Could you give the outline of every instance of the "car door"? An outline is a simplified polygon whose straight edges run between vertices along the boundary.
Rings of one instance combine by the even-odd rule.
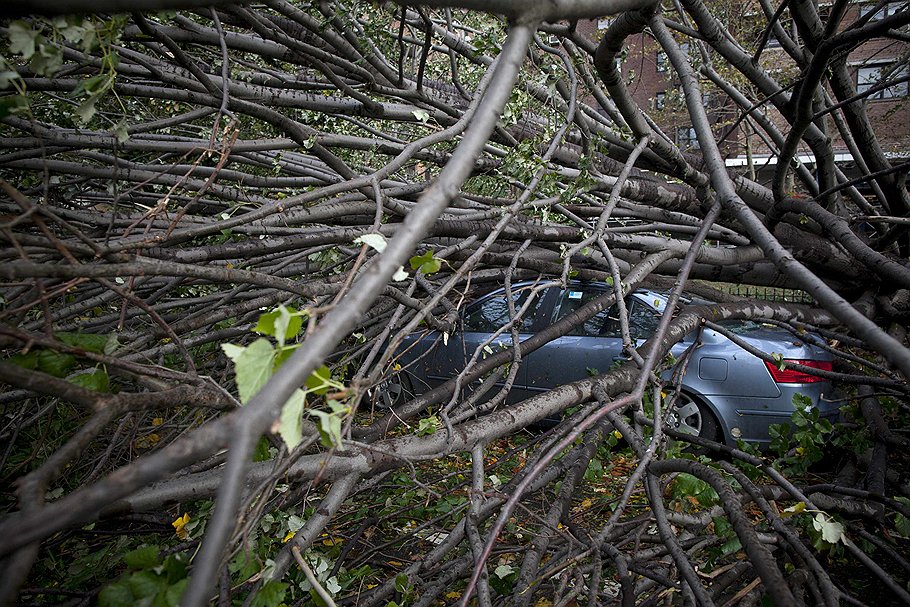
[[[554,340],[528,355],[525,361],[527,386],[529,391],[540,392],[606,371],[622,356],[622,342],[616,306],[604,310],[577,326],[567,334]],[[604,294],[609,287],[593,285],[574,285],[560,292],[551,312],[550,323],[555,322],[578,309],[593,299]]]
[[[481,348],[478,361],[512,344],[511,332],[507,329],[502,331],[488,344],[481,346],[508,324],[511,317],[507,298],[503,291],[497,291],[469,305],[462,316],[461,327],[448,337],[447,343],[438,343],[429,365],[427,376],[433,386],[460,374],[477,349]],[[519,287],[514,288],[512,295],[515,311],[520,310],[530,297],[534,297],[527,310],[518,322],[520,342],[530,337],[541,297],[530,289]],[[523,364],[514,381],[510,402],[521,398],[526,384],[526,372]],[[506,371],[501,372],[501,386],[505,379]]]

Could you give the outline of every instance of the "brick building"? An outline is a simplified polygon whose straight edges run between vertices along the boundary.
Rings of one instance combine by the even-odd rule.
[[[865,100],[867,114],[885,154],[891,161],[910,160],[910,47],[905,26],[902,36],[869,40],[851,51],[847,58],[848,69],[858,93],[868,93]],[[697,154],[698,142],[688,116],[677,76],[659,46],[647,31],[628,40],[620,69],[634,99],[681,148]],[[717,87],[705,78],[702,88],[703,98],[728,167],[748,173],[761,181],[767,181],[774,172],[776,160],[765,136]],[[754,53],[760,46],[759,63],[784,87],[799,75],[799,67],[786,50],[786,44],[799,45],[799,36],[783,14],[782,25],[790,39],[763,35],[767,19],[757,8],[757,3],[727,3],[725,19],[734,37],[747,51]],[[875,20],[899,11],[910,11],[910,1],[889,2],[876,12],[876,2],[855,2],[849,7],[840,27],[841,31],[860,19]],[[828,132],[833,142],[836,162],[848,177],[859,175],[850,148],[841,135],[836,121],[828,118]],[[579,24],[579,31],[598,41],[610,22],[609,18]],[[786,123],[770,104],[764,104],[761,109],[765,117],[787,132]],[[699,52],[684,42],[682,46],[697,68],[702,60]],[[806,145],[800,148],[799,160],[811,167],[815,159]],[[714,69],[722,75],[732,74],[732,70],[726,70],[722,58],[713,58]],[[823,15],[831,6],[820,5],[819,10]]]

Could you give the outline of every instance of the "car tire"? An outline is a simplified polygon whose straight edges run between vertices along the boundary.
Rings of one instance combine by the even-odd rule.
[[[675,402],[675,411],[670,415],[669,424],[672,430],[688,434],[696,435],[702,438],[722,443],[723,439],[719,423],[711,410],[699,400],[681,391]]]
[[[393,375],[379,383],[376,387],[371,390],[373,401],[376,407],[383,409],[392,409],[402,404],[408,400],[413,396],[413,391],[411,382],[406,373],[401,372]]]

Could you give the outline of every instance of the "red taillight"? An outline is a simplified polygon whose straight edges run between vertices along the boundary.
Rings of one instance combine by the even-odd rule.
[[[782,371],[773,363],[764,360],[766,366],[771,374],[776,383],[813,383],[817,382],[828,381],[827,379],[814,375],[792,369],[789,365],[797,364],[826,371],[832,371],[833,367],[832,361],[801,360],[789,359],[784,359],[785,366]]]

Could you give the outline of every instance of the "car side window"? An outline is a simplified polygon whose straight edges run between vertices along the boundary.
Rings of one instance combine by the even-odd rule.
[[[509,308],[505,294],[498,294],[482,301],[468,309],[465,315],[463,323],[464,331],[494,333],[509,322]],[[537,306],[541,298],[538,298],[525,313],[520,322],[519,331],[525,333],[530,332]],[[528,288],[512,292],[516,314],[532,292]]]
[[[658,324],[658,314],[651,308],[637,299],[632,298],[629,306],[630,336],[634,339],[647,339],[656,331]]]
[[[620,328],[615,306],[611,306],[573,328],[566,335],[598,337],[620,337]],[[604,294],[604,290],[579,288],[571,288],[563,291],[553,313],[552,321],[556,322],[579,309],[593,299]]]

